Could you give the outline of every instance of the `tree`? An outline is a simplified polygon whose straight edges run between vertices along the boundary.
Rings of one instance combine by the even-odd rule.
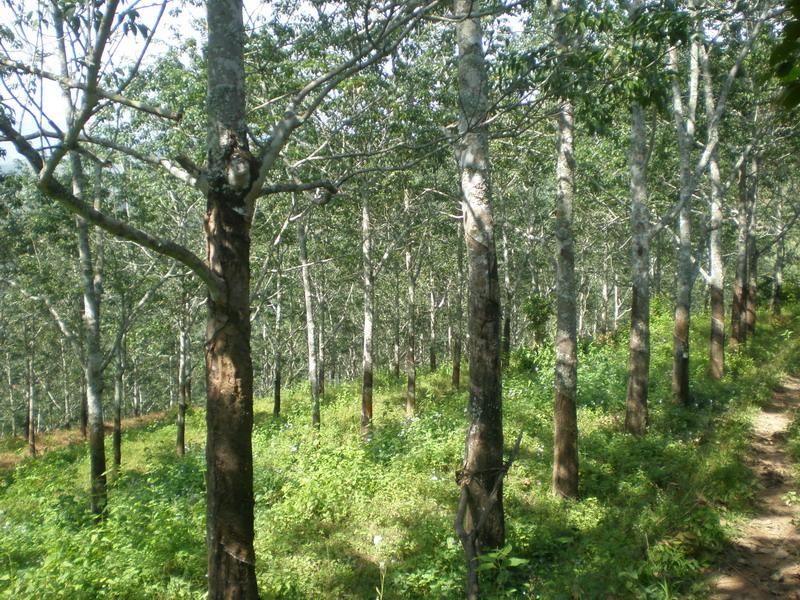
[[[475,541],[478,551],[503,546],[505,535],[502,496],[503,438],[500,363],[500,296],[491,203],[491,174],[488,139],[488,81],[482,45],[482,30],[478,15],[482,6],[469,0],[455,0],[454,9],[458,50],[459,136],[456,149],[462,194],[464,233],[467,252],[469,303],[468,313],[470,382],[468,412],[470,419],[465,445],[465,458],[459,477],[466,500],[469,527],[478,527]]]

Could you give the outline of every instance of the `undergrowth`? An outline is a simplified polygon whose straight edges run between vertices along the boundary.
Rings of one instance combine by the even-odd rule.
[[[516,350],[504,378],[505,427],[508,443],[522,430],[524,445],[504,487],[509,545],[483,557],[480,570],[486,598],[641,598],[706,597],[702,575],[731,536],[730,525],[750,512],[757,484],[742,460],[749,441],[751,414],[767,399],[783,370],[800,368],[795,337],[800,327],[797,319],[760,320],[758,336],[741,352],[727,355],[727,375],[719,382],[706,377],[707,317],[693,322],[693,407],[679,408],[669,402],[671,320],[664,310],[653,317],[649,434],[640,439],[622,433],[628,332],[621,331],[601,342],[584,342],[579,359],[580,501],[563,502],[549,495],[552,443],[552,350]],[[463,597],[464,558],[452,526],[458,493],[453,475],[463,455],[465,392],[450,390],[450,374],[445,369],[421,376],[417,418],[405,420],[402,382],[385,375],[377,379],[374,429],[366,441],[359,428],[359,389],[354,383],[328,387],[319,435],[310,426],[305,385],[286,392],[282,419],[273,420],[268,400],[257,401],[253,439],[259,588],[263,598],[446,599]],[[204,413],[196,408],[189,413],[187,457],[174,457],[174,424],[166,419],[125,434],[122,471],[109,474],[109,514],[103,523],[94,525],[88,514],[88,459],[81,445],[49,453],[0,476],[0,597],[201,599],[205,590]],[[795,447],[800,453],[800,424],[794,428]]]

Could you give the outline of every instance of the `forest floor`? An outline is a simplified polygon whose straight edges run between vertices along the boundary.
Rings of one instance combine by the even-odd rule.
[[[757,512],[741,527],[740,532],[723,555],[719,571],[711,577],[715,600],[758,600],[770,598],[800,599],[800,536],[796,525],[800,522],[800,499],[793,490],[792,482],[795,465],[788,448],[788,430],[800,403],[800,379],[788,377],[775,392],[771,402],[758,413],[754,422],[754,437],[748,465],[757,477],[762,488],[757,497]]]
[[[37,432],[36,445],[37,454],[63,449],[74,444],[83,443],[85,439],[78,428],[71,428],[67,429],[57,429],[42,433]],[[27,441],[22,438],[11,438],[2,440],[0,447],[0,473],[11,470],[24,460],[29,458]],[[139,416],[122,419],[122,430],[126,431],[140,428],[163,419],[167,413],[162,411]],[[105,432],[108,437],[113,431],[113,424],[105,422]]]

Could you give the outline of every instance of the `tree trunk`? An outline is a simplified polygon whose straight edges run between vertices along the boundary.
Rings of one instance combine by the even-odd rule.
[[[11,361],[10,352],[5,352],[6,362],[7,390],[8,395],[11,419],[11,431],[12,439],[17,437],[16,409],[14,400],[14,396]]]
[[[758,285],[757,275],[759,254],[755,232],[756,228],[756,207],[758,196],[758,181],[759,165],[758,160],[755,155],[751,161],[748,191],[747,255],[747,280],[745,302],[745,336],[750,337],[755,334]]]
[[[722,254],[722,202],[723,194],[720,173],[715,150],[709,162],[709,172],[711,183],[710,206],[709,261],[710,265],[709,282],[709,296],[711,307],[711,332],[709,362],[709,374],[714,379],[720,379],[724,372],[725,309],[724,302],[724,268]]]
[[[684,111],[677,75],[673,75],[673,113],[678,139],[680,171],[680,190],[679,194],[680,208],[678,216],[678,251],[676,281],[677,287],[673,342],[672,390],[674,402],[685,406],[690,403],[689,373],[689,342],[691,303],[691,296],[694,279],[694,268],[692,262],[691,229],[691,199],[694,192],[694,186],[690,163],[691,151],[694,143],[695,121],[699,75],[699,41],[694,39],[690,51],[690,67],[689,102],[688,111]],[[673,47],[670,51],[670,67],[676,74],[678,71],[678,50]]]
[[[190,345],[188,321],[188,299],[184,298],[184,314],[181,319],[179,335],[178,388],[178,407],[176,441],[176,452],[178,456],[185,456],[185,434],[186,412],[191,400],[189,393],[189,377]]]
[[[393,372],[395,379],[399,379],[400,375],[401,351],[401,305],[399,287],[399,276],[395,276],[394,285],[394,335],[392,351],[393,368]]]
[[[556,211],[557,264],[556,281],[556,337],[554,458],[552,487],[554,494],[567,498],[577,498],[578,490],[577,417],[576,412],[577,366],[576,295],[572,225],[572,214],[574,190],[573,119],[572,102],[564,100],[558,114],[557,202]],[[551,3],[560,11],[560,0],[555,0]]]
[[[81,435],[84,440],[88,438],[88,417],[87,396],[85,374],[85,369],[81,369],[81,379],[80,384],[81,390],[80,413],[80,427]]]
[[[577,380],[576,280],[575,275],[572,217],[575,183],[575,162],[573,150],[574,119],[572,101],[562,97],[557,116],[558,133],[556,174],[557,180],[555,235],[557,240],[556,271],[556,329],[555,344],[556,354],[555,377],[554,452],[552,491],[557,496],[568,498],[577,498],[579,478],[578,469],[576,400]],[[569,50],[567,34],[562,23],[556,21],[555,26],[556,40],[561,54]],[[556,19],[561,17],[563,9],[561,0],[550,0],[550,13]]]
[[[747,245],[748,241],[748,191],[747,162],[745,159],[740,166],[738,176],[738,185],[739,203],[737,215],[736,267],[733,287],[731,311],[731,328],[730,344],[733,349],[746,341],[746,333],[743,327],[746,302],[747,273],[748,261]]]
[[[407,418],[413,417],[416,411],[416,316],[415,297],[417,276],[414,270],[410,246],[406,245],[405,258],[407,281],[407,318],[408,322],[406,352],[406,368],[407,382],[405,412]],[[406,214],[410,217],[410,193],[406,190],[404,200]]]
[[[313,305],[312,289],[308,263],[307,249],[306,218],[298,221],[299,257],[301,261],[301,274],[303,286],[305,307],[308,351],[308,371],[310,384],[312,425],[316,428],[320,428],[320,397],[317,360],[316,335]]]
[[[780,237],[776,245],[773,279],[772,294],[770,304],[771,311],[774,316],[780,316],[782,311],[783,279],[783,269],[785,250],[785,244],[784,237]],[[779,205],[778,219],[781,220],[780,207]]]
[[[373,333],[374,311],[374,272],[371,255],[372,244],[370,219],[368,203],[366,192],[362,190],[362,252],[364,293],[363,320],[363,342],[361,424],[362,430],[366,431],[370,427],[373,416]]]
[[[456,284],[456,317],[453,337],[452,341],[453,345],[452,350],[452,372],[451,385],[456,390],[460,389],[462,349],[463,297],[464,263],[464,245],[459,242],[457,245],[457,254],[458,276]],[[459,225],[459,234],[463,234],[462,227],[463,226]]]
[[[280,341],[276,340],[274,347],[274,370],[273,393],[273,417],[277,419],[280,415],[281,410],[282,360],[282,355]],[[282,276],[282,264],[280,250],[280,244],[276,248],[276,259],[277,263],[276,282],[275,317],[275,336],[281,336],[282,316],[282,295],[283,291]]]
[[[430,271],[429,284],[430,288],[429,293],[429,303],[430,307],[429,320],[429,364],[431,372],[435,372],[437,368],[436,343],[436,305],[434,287],[433,269]]]
[[[629,344],[628,377],[626,404],[625,430],[636,435],[644,435],[648,421],[648,396],[650,353],[650,334],[649,330],[650,306],[650,217],[647,199],[647,148],[644,112],[639,102],[633,102],[631,108],[632,123],[631,136],[630,171],[632,247],[631,264],[632,268],[631,325]]]
[[[35,383],[32,350],[32,343],[28,353],[27,363],[28,395],[27,431],[28,451],[30,457],[36,457],[36,442],[35,401]]]
[[[124,382],[125,360],[124,353],[125,335],[116,349],[116,365],[114,383],[114,414],[113,437],[112,445],[113,449],[113,464],[116,470],[121,466],[121,454],[122,432],[121,428],[122,408],[124,401]]]
[[[208,87],[207,91],[209,188],[207,193],[206,236],[208,266],[225,283],[224,298],[208,298],[208,315],[205,344],[207,401],[206,418],[208,593],[208,600],[252,600],[258,598],[255,570],[253,468],[251,437],[253,425],[253,376],[250,342],[250,235],[245,198],[251,178],[241,174],[242,153],[247,153],[248,143],[245,121],[244,32],[241,3],[222,0],[210,0],[207,4],[208,40]]]
[[[501,362],[503,366],[508,366],[511,347],[511,319],[512,295],[510,275],[510,252],[506,229],[506,223],[502,230],[503,253],[504,265],[504,281],[505,303],[502,313],[503,315],[503,326],[501,340]]]
[[[106,478],[105,437],[102,399],[103,385],[101,336],[100,323],[100,296],[102,288],[98,284],[101,274],[95,271],[90,245],[89,226],[85,220],[78,218],[77,222],[79,258],[80,262],[83,288],[84,308],[83,314],[86,361],[84,366],[86,383],[87,417],[90,460],[91,512],[99,518],[104,512],[107,503]],[[72,169],[73,191],[78,198],[86,198],[85,181],[80,157],[73,151],[70,155]]]
[[[470,530],[482,519],[484,525],[477,533],[476,544],[478,551],[502,546],[505,541],[502,482],[503,453],[502,400],[500,361],[500,335],[501,319],[499,281],[491,203],[491,170],[489,158],[488,129],[486,123],[488,107],[488,80],[482,45],[482,29],[478,17],[470,16],[471,11],[481,11],[481,3],[470,0],[454,0],[454,13],[459,18],[456,27],[458,49],[459,141],[456,154],[459,166],[462,197],[464,233],[467,252],[469,301],[468,315],[470,380],[468,409],[470,422],[465,442],[465,455],[460,483],[467,489],[467,523]],[[497,484],[497,498],[492,502],[491,493]]]

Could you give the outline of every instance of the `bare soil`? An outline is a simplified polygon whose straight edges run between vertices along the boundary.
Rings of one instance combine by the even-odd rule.
[[[759,479],[762,487],[757,498],[758,507],[755,516],[745,523],[723,558],[721,568],[711,577],[712,600],[756,600],[777,598],[800,600],[800,537],[797,526],[800,522],[800,499],[787,494],[798,491],[794,475],[795,465],[787,449],[787,431],[800,404],[800,379],[790,377],[776,390],[771,403],[763,408],[754,421],[755,437],[750,455],[749,465]]]
[[[41,455],[49,451],[61,449],[71,445],[81,443],[85,441],[78,428],[72,429],[58,429],[36,435],[36,444],[37,454]],[[0,450],[0,472],[11,470],[24,460],[29,459],[27,442],[19,437],[16,444],[8,444],[18,446],[14,449]],[[122,430],[125,431],[139,428],[160,420],[166,416],[166,412],[154,412],[139,417],[123,418],[121,424]],[[105,423],[105,434],[110,435],[113,431],[113,424]]]

